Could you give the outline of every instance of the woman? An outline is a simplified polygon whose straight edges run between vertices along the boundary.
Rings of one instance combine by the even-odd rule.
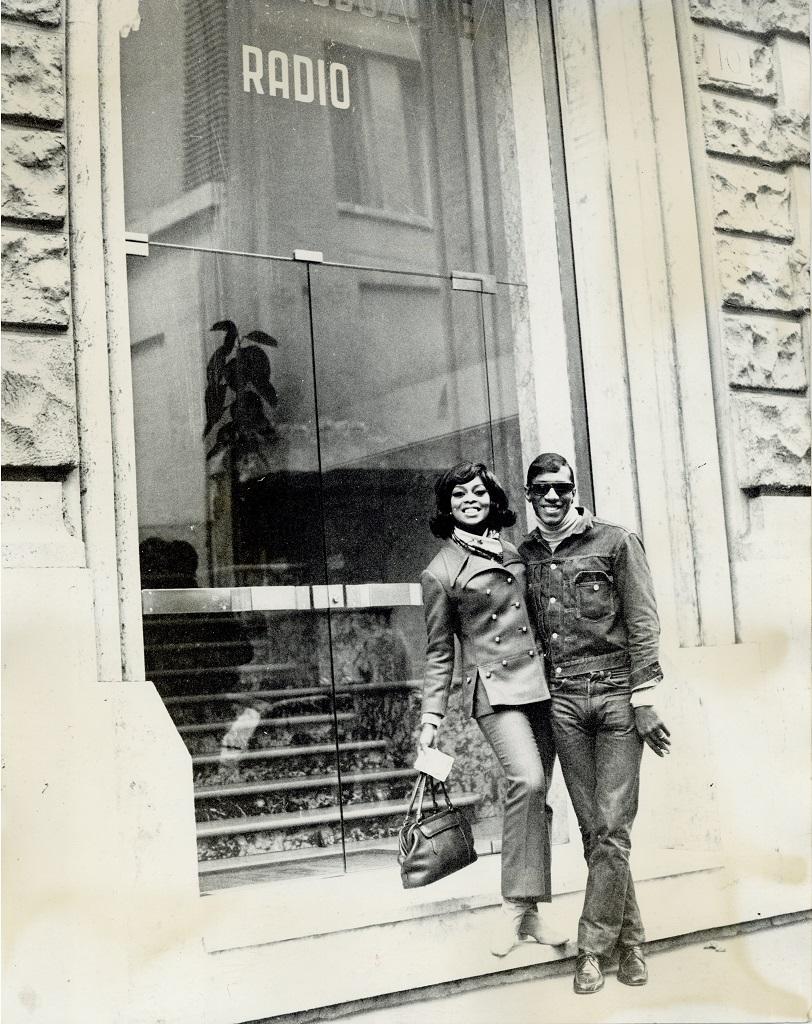
[[[504,813],[502,852],[502,912],[490,947],[494,955],[504,956],[526,935],[543,944],[557,945],[567,940],[541,921],[536,903],[551,901],[550,856],[551,809],[546,805],[547,788],[555,757],[549,714],[550,700],[543,664],[525,600],[525,570],[516,548],[499,538],[500,529],[515,522],[505,491],[482,463],[461,463],[439,477],[435,484],[436,510],[430,524],[433,533],[447,542],[421,575],[427,634],[427,651],[419,747],[434,747],[447,707],[455,657],[454,637],[461,642],[464,711],[475,718],[503,768],[508,782]]]

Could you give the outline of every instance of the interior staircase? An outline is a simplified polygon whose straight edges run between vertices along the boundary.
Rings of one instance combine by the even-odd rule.
[[[212,613],[144,615],[146,675],[155,683],[192,757],[201,888],[205,890],[251,881],[343,870],[351,858],[362,854],[394,857],[394,837],[402,820],[414,780],[413,737],[419,716],[419,679],[332,683],[321,678],[311,650],[299,640],[280,644],[297,655],[295,660],[272,661],[266,639],[281,620],[258,613]],[[455,805],[475,810],[480,798],[476,793],[452,792]]]

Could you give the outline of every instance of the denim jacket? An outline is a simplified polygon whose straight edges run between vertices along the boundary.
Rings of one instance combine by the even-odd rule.
[[[578,509],[582,520],[553,553],[538,529],[528,535],[518,549],[527,566],[528,603],[534,611],[545,652],[551,684],[557,678],[603,670],[618,670],[627,674],[632,689],[663,676],[658,661],[659,626],[651,574],[641,541],[634,533],[593,516],[589,509]]]

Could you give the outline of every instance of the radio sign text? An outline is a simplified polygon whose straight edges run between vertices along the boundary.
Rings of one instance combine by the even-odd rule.
[[[332,105],[335,109],[347,109],[350,105],[349,71],[344,64],[337,62],[327,62],[322,59],[313,60],[298,54],[289,55],[279,50],[271,50],[264,54],[261,48],[243,44],[242,49],[242,71],[243,91],[247,93],[255,92],[260,95],[276,96],[304,103],[318,102],[322,106]]]

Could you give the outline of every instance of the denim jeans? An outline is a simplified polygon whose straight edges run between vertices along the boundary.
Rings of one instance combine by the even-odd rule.
[[[551,902],[550,854],[552,811],[547,802],[547,793],[555,756],[550,721],[550,701],[513,706],[495,706],[492,711],[477,718],[478,725],[494,750],[508,781],[504,810],[501,873],[502,877],[502,894],[504,898],[528,898],[540,902]]]
[[[610,673],[596,671],[588,676],[558,680],[551,685],[553,734],[564,777],[580,827],[588,873],[584,904],[578,928],[578,947],[602,956],[610,956],[617,945],[630,946],[646,941],[629,867],[630,833],[638,807],[639,779],[643,742],[636,730],[627,677],[613,680]]]

